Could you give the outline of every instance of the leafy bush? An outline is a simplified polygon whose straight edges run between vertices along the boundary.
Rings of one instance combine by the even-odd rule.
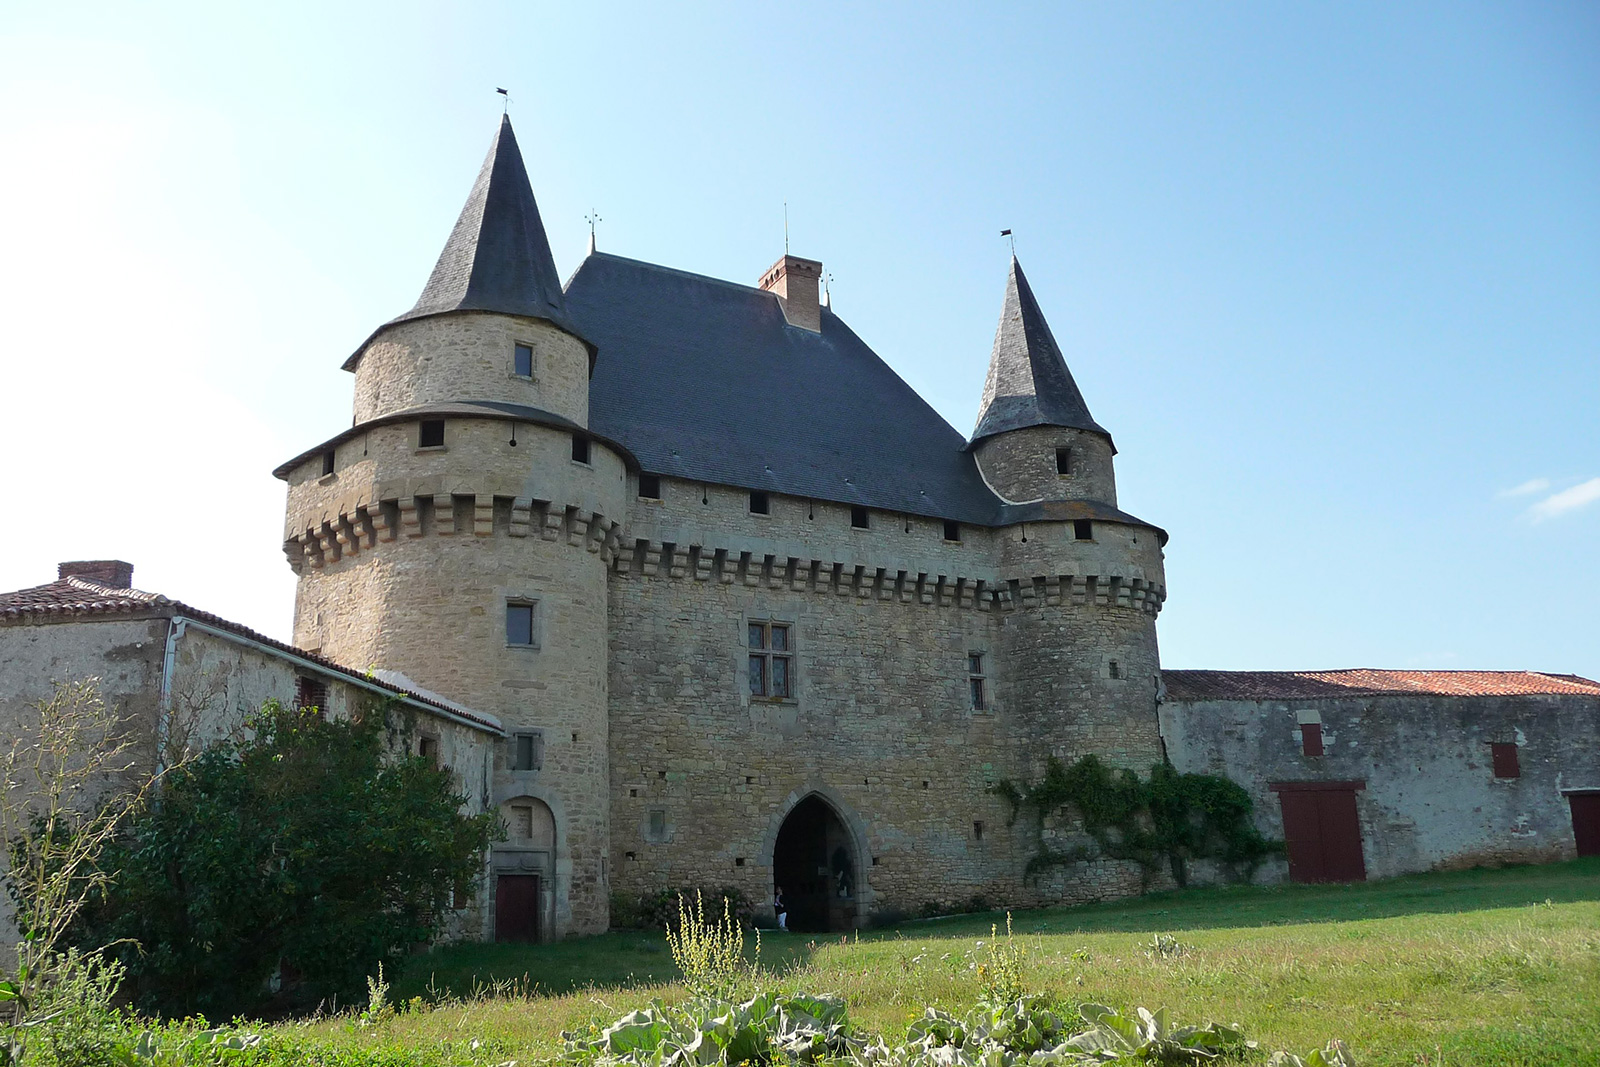
[[[851,1046],[845,1001],[836,997],[764,992],[742,1002],[732,1002],[715,997],[698,998],[679,1008],[659,1004],[627,1014],[609,1026],[563,1035],[566,1061],[578,1065],[637,1065],[643,1067],[694,1067],[701,1065],[765,1064],[779,1059],[793,1063],[812,1063],[846,1054]]]
[[[736,921],[746,929],[756,926],[758,907],[736,887],[706,889],[691,887],[664,889],[640,896],[612,895],[612,926],[618,928],[671,930],[679,918],[678,900],[692,900],[702,896],[715,913],[726,907]]]
[[[353,1000],[374,964],[436,936],[455,887],[475,881],[484,849],[500,828],[496,814],[465,816],[452,776],[421,757],[390,758],[392,735],[409,729],[409,719],[390,708],[373,708],[355,721],[328,721],[313,710],[290,709],[272,702],[250,719],[250,736],[208,750],[169,776],[159,804],[142,811],[107,852],[106,865],[121,872],[79,943],[133,942],[120,954],[141,1007],[182,1015],[200,1012],[223,1018],[245,1010],[290,1009],[338,996]],[[266,990],[274,977],[282,986],[275,1003]]]

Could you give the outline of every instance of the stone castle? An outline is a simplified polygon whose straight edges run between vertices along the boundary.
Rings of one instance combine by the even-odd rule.
[[[684,885],[733,886],[763,902],[781,885],[796,927],[849,928],[878,909],[981,896],[1011,902],[1103,894],[1138,877],[1114,864],[1081,869],[1040,887],[1022,882],[1029,844],[1011,833],[995,781],[1036,777],[1048,756],[1095,755],[1144,772],[1160,758],[1156,616],[1164,598],[1163,531],[1117,508],[1111,434],[1092,418],[1019,264],[1012,259],[976,431],[967,439],[932,410],[819,297],[820,263],[785,255],[752,287],[592,251],[563,287],[509,120],[505,120],[417,306],[375,330],[343,365],[355,375],[354,424],[275,471],[288,485],[285,549],[298,576],[294,644],[342,663],[398,666],[421,686],[498,717],[510,737],[493,755],[492,788],[512,834],[495,852],[490,890],[497,924],[531,924],[544,936],[605,930],[611,896]]]
[[[848,929],[877,916],[976,898],[1018,906],[1138,892],[1139,868],[1102,856],[1024,876],[1040,844],[991,786],[1038,780],[1049,758],[1097,757],[1143,773],[1165,757],[1179,769],[1225,773],[1248,786],[1262,830],[1289,843],[1266,876],[1337,881],[1464,862],[1551,859],[1600,850],[1600,684],[1533,672],[1161,672],[1155,622],[1165,596],[1163,530],[1118,509],[1112,434],[1093,419],[1020,266],[1011,261],[976,429],[966,438],[931,409],[819,298],[820,263],[785,254],[751,287],[594,251],[562,285],[509,120],[505,120],[417,305],[374,331],[343,364],[356,377],[353,425],[277,468],[288,489],[285,549],[298,578],[293,644],[318,662],[395,669],[418,688],[504,724],[494,741],[461,753],[510,833],[494,850],[464,935],[537,940],[606,930],[612,901],[680,886],[735,887],[768,908],[780,886],[795,929]]]

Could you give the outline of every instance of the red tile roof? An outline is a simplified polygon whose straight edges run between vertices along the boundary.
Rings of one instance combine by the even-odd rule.
[[[1169,701],[1294,699],[1391,694],[1418,694],[1451,696],[1579,695],[1600,696],[1600,683],[1577,676],[1525,671],[1468,671],[1346,669],[1330,671],[1253,671],[1163,670],[1162,675]]]
[[[226,619],[154,593],[126,588],[115,588],[77,577],[67,577],[48,584],[0,594],[0,622],[20,622],[30,618],[69,616],[92,618],[114,615],[144,614],[165,618],[179,616],[203,622],[246,639],[311,662],[334,673],[377,686],[498,733],[504,732],[500,723],[452,701],[392,684],[335,662],[317,653],[289,645]]]

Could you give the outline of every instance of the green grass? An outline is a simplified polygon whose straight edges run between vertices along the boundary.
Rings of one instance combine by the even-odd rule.
[[[1148,896],[1127,902],[1016,913],[1014,927],[1025,948],[1028,985],[1067,1003],[1097,1000],[1119,1007],[1166,1005],[1179,1020],[1237,1022],[1264,1047],[1305,1051],[1337,1035],[1351,1044],[1362,1066],[1414,1064],[1600,1064],[1600,859],[1549,866],[1433,874],[1353,886],[1201,889]],[[276,1029],[282,1036],[438,1050],[448,1063],[475,1039],[485,1042],[476,1053],[496,1061],[545,1057],[558,1047],[560,1030],[620,1014],[655,997],[672,1000],[683,995],[662,936],[619,931],[602,937],[545,946],[460,945],[419,956],[395,984],[395,999],[440,992],[456,997],[436,1009],[403,1014],[377,1035],[336,1021]],[[848,939],[767,933],[760,958],[782,986],[844,994],[856,1025],[892,1035],[929,1005],[963,1011],[977,994],[976,967],[999,913],[906,924]],[[510,979],[527,983],[521,995],[473,998],[473,984]],[[1190,950],[1174,959],[1152,955],[1147,947],[1156,932],[1176,935]]]

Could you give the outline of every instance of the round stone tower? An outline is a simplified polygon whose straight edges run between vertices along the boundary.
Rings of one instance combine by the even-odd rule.
[[[1004,615],[1000,651],[1010,680],[1004,698],[1015,721],[1019,773],[1035,780],[1051,754],[1070,762],[1091,752],[1111,763],[1144,772],[1161,759],[1156,703],[1160,675],[1155,619],[1164,598],[1163,531],[1117,509],[1111,434],[1093,420],[1018,263],[1013,256],[977,427],[968,445],[985,480],[1002,500],[1000,570],[1014,609]]]
[[[505,120],[417,306],[377,330],[343,365],[355,374],[354,425],[277,470],[289,484],[285,546],[298,576],[294,641],[347,665],[399,673],[410,684],[499,717],[509,735],[494,755],[494,795],[483,799],[501,810],[510,836],[495,848],[486,883],[472,899],[483,934],[501,939],[541,939],[606,930],[608,923],[607,567],[619,536],[631,459],[624,448],[588,434],[588,385],[595,352],[567,319],[561,286],[511,125]]]

